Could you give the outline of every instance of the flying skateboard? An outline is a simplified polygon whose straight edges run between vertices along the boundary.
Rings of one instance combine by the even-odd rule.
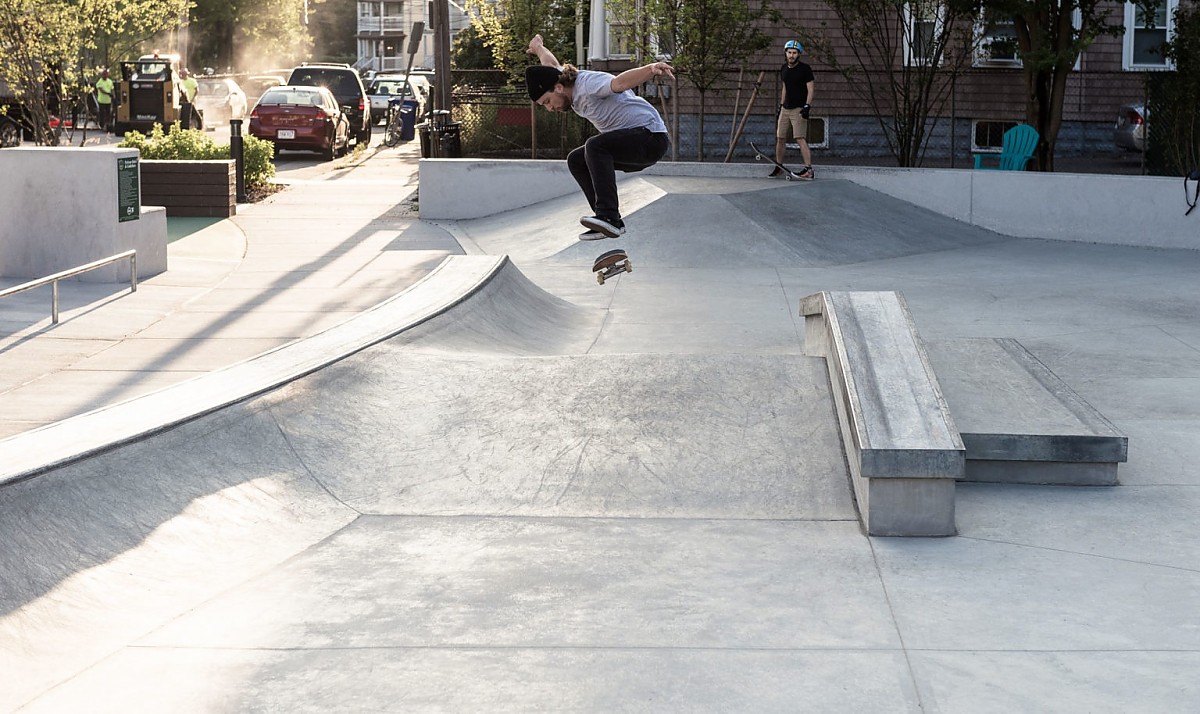
[[[621,249],[616,249],[604,253],[596,258],[592,269],[595,274],[599,284],[603,285],[607,279],[624,272],[632,272],[632,266],[625,251]]]
[[[812,176],[804,177],[780,163],[774,160],[773,156],[762,151],[751,141],[750,146],[755,153],[755,159],[768,161],[779,169],[783,171],[783,176],[787,181],[796,180],[812,180]]]

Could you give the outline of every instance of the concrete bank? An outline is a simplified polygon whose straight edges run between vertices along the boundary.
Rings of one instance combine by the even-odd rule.
[[[1200,213],[1187,217],[1179,179],[1162,177],[901,168],[817,166],[819,180],[843,179],[956,219],[1009,236],[1144,247],[1196,249],[1200,246]],[[578,191],[563,162],[520,160],[422,159],[420,167],[422,185],[421,214],[423,219],[452,220],[476,218],[540,202]],[[765,176],[762,164],[738,164],[663,162],[639,174],[645,176],[685,176],[719,178],[755,178]]]

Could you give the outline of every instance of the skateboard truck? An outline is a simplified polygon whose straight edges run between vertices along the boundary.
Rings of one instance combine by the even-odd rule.
[[[627,255],[624,250],[616,249],[604,253],[596,258],[592,270],[596,275],[598,284],[603,285],[607,279],[624,272],[632,272],[632,266]]]

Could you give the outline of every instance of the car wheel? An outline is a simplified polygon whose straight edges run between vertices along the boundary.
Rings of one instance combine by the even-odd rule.
[[[5,119],[0,121],[0,148],[14,147],[20,145],[20,128],[16,123],[10,120]]]
[[[372,130],[369,124],[356,134],[356,143],[364,147],[369,146],[371,140]]]

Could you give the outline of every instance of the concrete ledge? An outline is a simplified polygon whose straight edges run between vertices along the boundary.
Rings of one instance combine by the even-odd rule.
[[[818,166],[818,180],[838,179],[847,180],[953,218],[1010,236],[1134,246],[1196,250],[1200,246],[1193,237],[1200,228],[1200,214],[1185,217],[1179,179],[1164,177],[1116,176],[1084,174],[874,167]],[[562,161],[458,159],[422,159],[421,164],[421,218],[446,220],[478,218],[575,192],[577,187]],[[762,163],[733,163],[660,162],[640,173],[617,176],[679,176],[762,179],[765,171]]]
[[[966,450],[965,480],[1029,484],[1084,485],[1117,485],[1117,464],[1127,461],[1128,440],[1121,432],[1017,341],[1010,339],[953,339],[931,341],[926,345]]]
[[[308,338],[298,340],[226,368],[129,400],[5,439],[0,441],[0,486],[22,481],[44,472],[180,424],[270,390],[416,326],[453,307],[488,284],[509,264],[507,256],[485,257],[451,256],[417,284],[400,294],[335,327]]]
[[[823,292],[804,297],[799,310],[805,318],[805,353],[825,358],[862,522],[869,534],[887,536],[954,536],[954,484],[964,473],[964,449],[907,307],[898,292]]]

